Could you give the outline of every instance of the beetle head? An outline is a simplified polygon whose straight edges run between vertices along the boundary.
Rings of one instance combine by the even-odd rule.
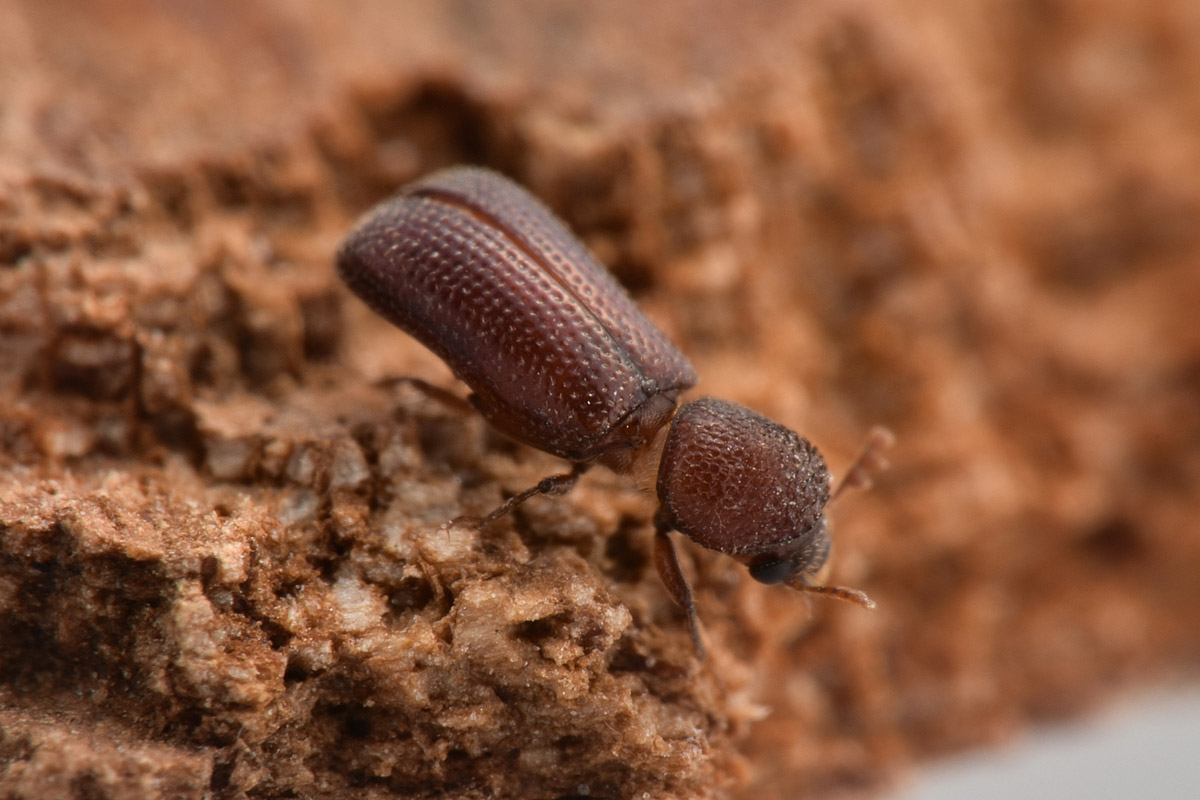
[[[846,587],[821,585],[823,579],[829,571],[832,542],[827,519],[822,512],[813,528],[773,552],[757,556],[748,562],[750,574],[756,580],[765,584],[783,583],[800,591],[830,596],[872,610],[876,604],[862,591]]]
[[[765,584],[808,582],[815,580],[825,571],[831,548],[831,541],[827,519],[822,514],[813,528],[775,551],[755,557],[748,565],[751,576],[756,580]]]
[[[702,398],[680,407],[668,431],[656,483],[661,504],[659,528],[679,530],[698,544],[731,555],[749,567],[753,578],[764,583],[783,583],[803,591],[830,595],[868,608],[875,605],[858,590],[818,585],[829,557],[831,542],[825,510],[831,497],[830,476],[823,457],[807,439],[745,407],[712,398]]]

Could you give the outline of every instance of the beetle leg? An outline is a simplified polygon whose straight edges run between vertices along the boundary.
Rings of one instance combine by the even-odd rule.
[[[511,512],[527,500],[537,495],[556,496],[569,492],[579,480],[580,476],[590,468],[591,464],[575,463],[570,472],[546,477],[537,484],[509,498],[480,521],[478,526],[483,528]]]
[[[407,385],[429,398],[456,412],[466,414],[475,412],[475,408],[470,401],[451,391],[414,376],[394,376],[377,380],[374,385],[380,388],[390,389],[400,385]]]
[[[654,560],[661,579],[671,597],[684,609],[687,614],[691,635],[698,657],[703,661],[706,653],[701,636],[699,621],[692,590],[682,571],[675,546],[669,536],[670,527],[657,521],[654,548]]]

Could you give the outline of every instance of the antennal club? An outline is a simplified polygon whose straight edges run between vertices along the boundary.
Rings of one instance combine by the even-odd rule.
[[[889,465],[885,453],[895,445],[895,435],[889,430],[881,426],[875,426],[870,431],[860,450],[833,492],[828,502],[832,503],[848,488],[869,489],[873,484],[873,476],[887,469]]]
[[[819,594],[846,602],[868,610],[876,609],[876,603],[865,593],[859,590],[840,586],[816,586],[808,585],[800,581],[791,581],[786,584],[791,588],[804,592],[814,594]]]

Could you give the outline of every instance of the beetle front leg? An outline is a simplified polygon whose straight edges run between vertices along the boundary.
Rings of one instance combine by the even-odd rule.
[[[700,625],[691,587],[682,571],[675,546],[669,536],[672,526],[659,516],[655,521],[656,527],[654,547],[654,558],[658,573],[669,594],[686,612],[693,641],[698,657],[703,660],[706,654],[700,631]]]

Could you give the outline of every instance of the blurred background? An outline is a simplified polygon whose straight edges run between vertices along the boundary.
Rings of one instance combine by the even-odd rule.
[[[915,782],[916,787],[896,794],[903,800],[946,800],[968,796],[979,798],[1006,798],[1016,796],[1046,796],[1118,799],[1151,795],[1162,798],[1192,798],[1200,786],[1200,768],[1194,756],[1194,744],[1200,737],[1200,696],[1194,691],[1182,691],[1139,698],[1088,721],[1045,728],[1021,742],[995,751],[965,755],[925,769]]]

